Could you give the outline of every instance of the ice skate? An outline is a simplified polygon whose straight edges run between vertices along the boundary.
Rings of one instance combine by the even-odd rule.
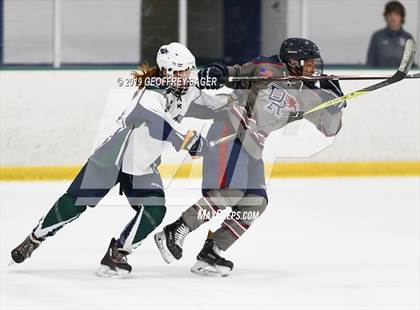
[[[234,263],[228,260],[227,260],[220,256],[221,251],[212,239],[207,239],[203,248],[200,252],[197,257],[197,262],[191,267],[191,272],[201,275],[208,276],[214,276],[225,277],[230,274],[233,269]]]
[[[118,250],[118,245],[116,239],[112,237],[112,239],[105,255],[101,261],[101,265],[99,269],[95,272],[99,277],[114,278],[124,278],[128,277],[132,269],[132,268],[127,261],[127,257],[128,253],[119,249]]]
[[[11,251],[12,260],[9,265],[13,264],[13,262],[17,263],[21,263],[31,256],[34,250],[38,248],[42,241],[38,239],[32,234],[30,234],[21,244]]]
[[[190,231],[190,230],[181,218],[171,224],[166,226],[165,226],[162,232],[155,234],[154,239],[164,260],[169,264],[175,259],[179,260],[182,256],[182,248],[184,240]]]

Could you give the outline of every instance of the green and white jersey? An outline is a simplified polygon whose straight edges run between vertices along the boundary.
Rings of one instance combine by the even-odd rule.
[[[127,108],[117,120],[121,126],[98,147],[90,159],[102,165],[113,166],[117,169],[122,169],[123,172],[134,175],[141,175],[153,173],[163,151],[172,145],[175,149],[179,150],[188,129],[182,126],[183,117],[213,118],[221,108],[225,106],[228,98],[220,96],[211,96],[195,87],[190,87],[186,93],[179,98],[166,89],[144,89],[136,92]]]

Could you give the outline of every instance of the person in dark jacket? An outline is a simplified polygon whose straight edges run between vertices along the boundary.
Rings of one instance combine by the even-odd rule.
[[[377,31],[372,36],[370,42],[367,58],[366,66],[375,66],[379,67],[383,66],[392,67],[397,67],[400,63],[403,53],[406,41],[412,37],[412,35],[404,30],[402,26],[405,20],[405,8],[399,1],[391,1],[386,4],[385,9],[383,14],[387,24],[385,28]]]

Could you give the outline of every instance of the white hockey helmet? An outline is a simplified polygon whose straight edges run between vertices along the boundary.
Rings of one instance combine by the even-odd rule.
[[[174,71],[182,71],[196,68],[195,59],[194,55],[189,51],[189,49],[180,43],[174,42],[167,45],[161,46],[158,51],[156,61],[159,69],[162,73],[163,68],[165,68],[168,75],[172,75]]]

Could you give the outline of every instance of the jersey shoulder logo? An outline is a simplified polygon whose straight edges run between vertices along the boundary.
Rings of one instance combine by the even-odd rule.
[[[263,66],[261,68],[260,66],[259,72],[259,76],[270,77],[274,76],[273,75],[273,71]]]
[[[282,113],[287,112],[293,111],[293,112],[298,110],[298,102],[295,97],[291,95],[283,88],[279,85],[271,82],[268,86],[268,93],[267,102],[264,106],[264,110],[270,113],[279,118],[281,118]]]

